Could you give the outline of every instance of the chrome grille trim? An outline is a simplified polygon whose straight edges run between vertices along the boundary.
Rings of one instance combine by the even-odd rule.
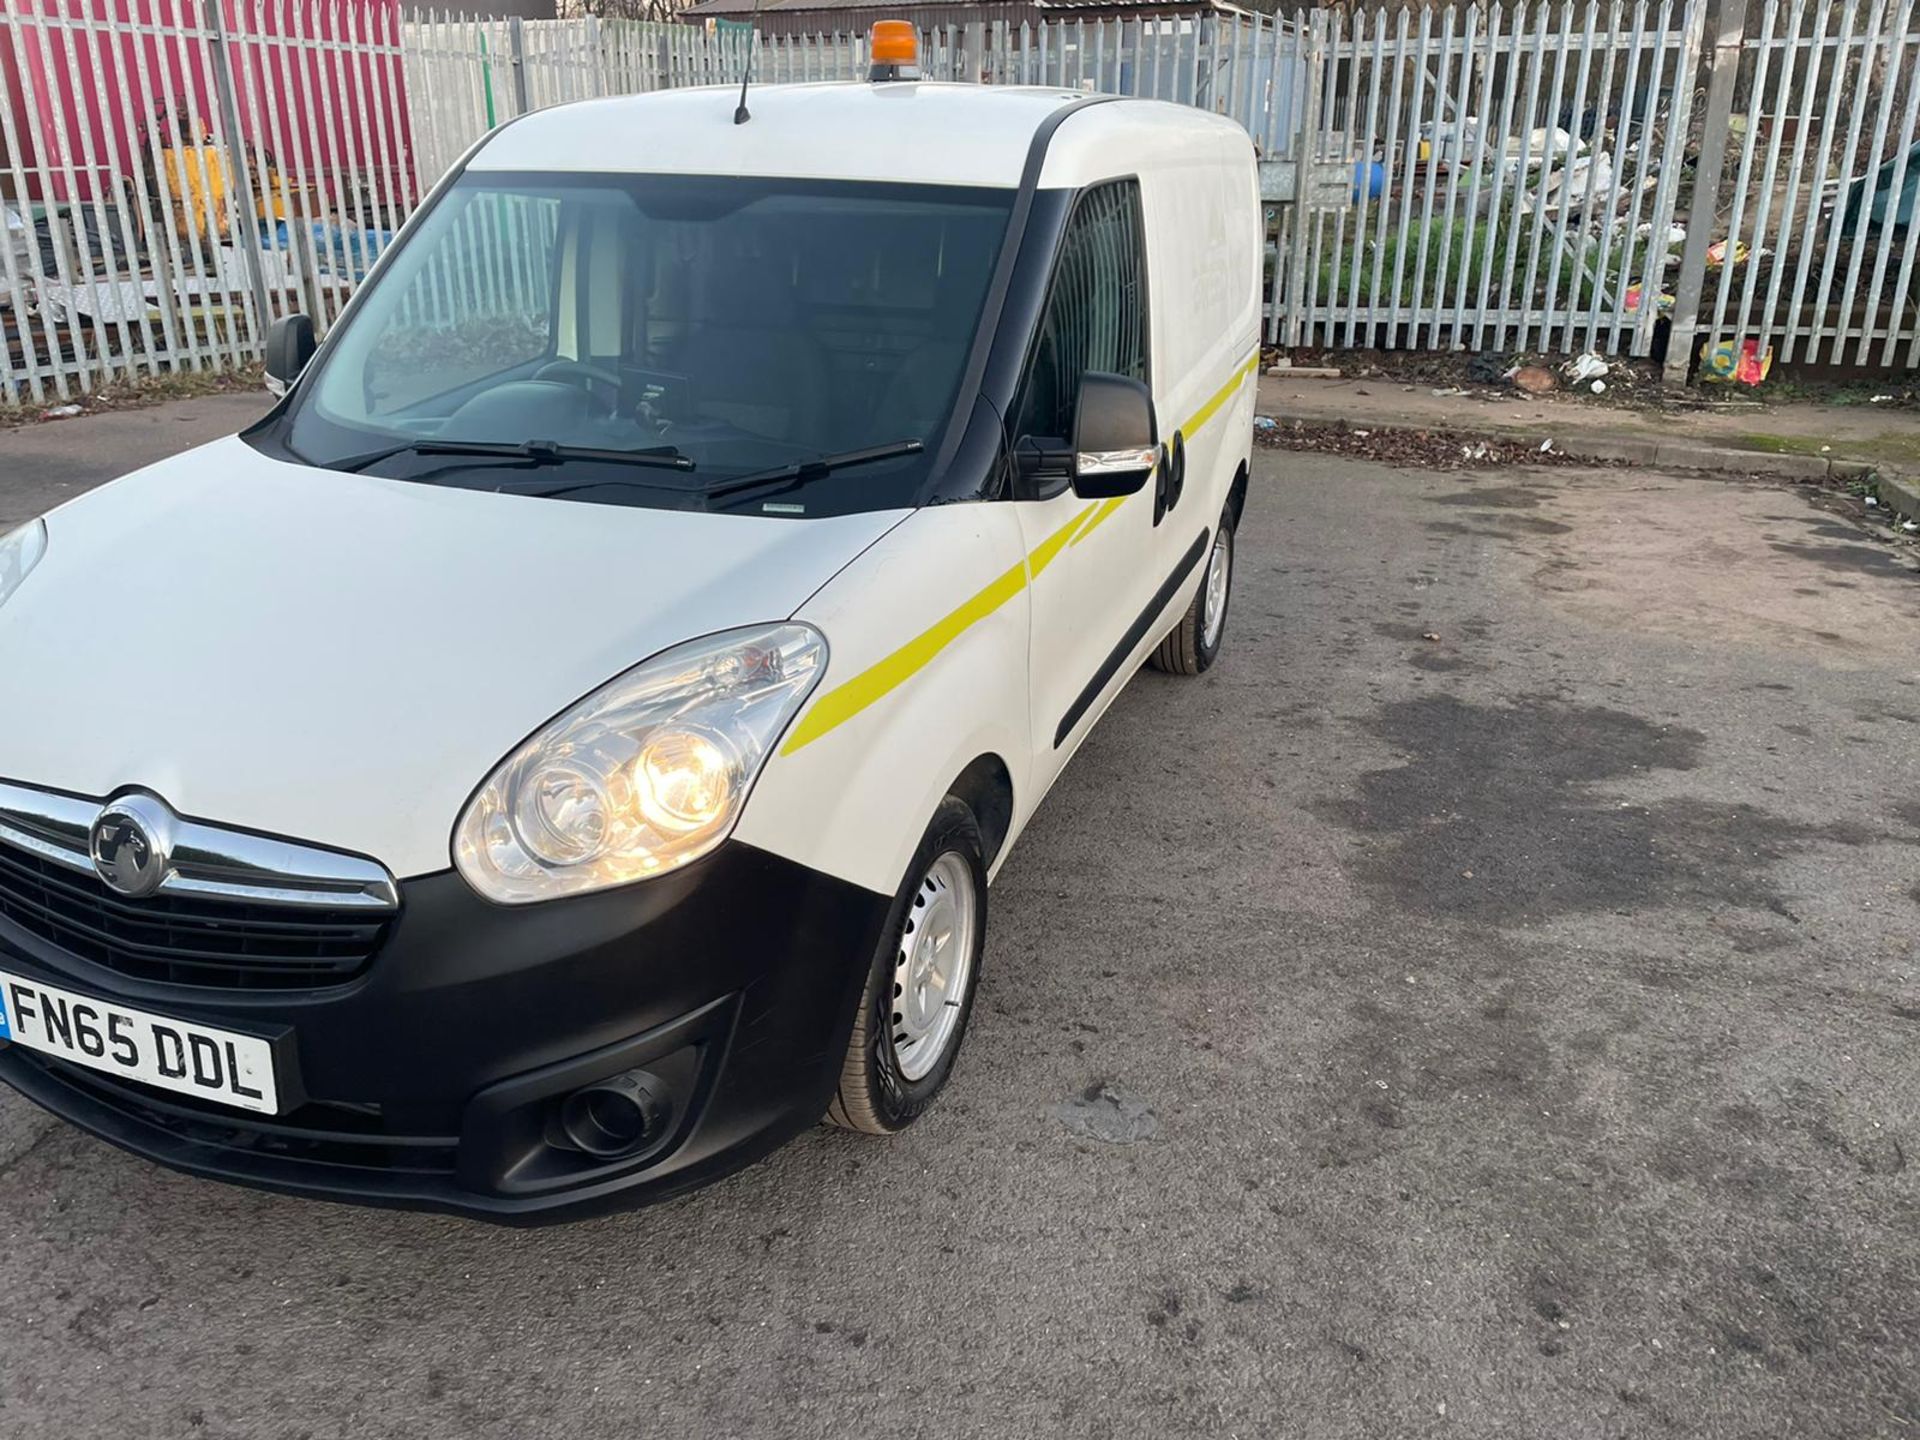
[[[397,912],[400,897],[395,879],[381,864],[358,856],[181,819],[174,827],[172,865],[156,893],[265,905],[362,909],[372,914]],[[95,872],[88,841],[93,824],[107,803],[0,781],[0,842],[68,869],[91,875]]]
[[[0,781],[0,841],[65,867],[92,874],[93,868],[88,849],[88,836],[92,822],[102,806],[67,795],[36,791]]]

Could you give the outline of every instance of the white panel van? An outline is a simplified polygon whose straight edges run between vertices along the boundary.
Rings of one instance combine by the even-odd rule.
[[[1262,257],[1254,150],[1239,126],[1196,109],[1095,95],[922,83],[898,54],[870,83],[679,91],[566,105],[515,120],[476,144],[417,211],[322,345],[301,316],[280,322],[268,348],[281,403],[256,427],[92,491],[0,541],[0,1077],[73,1123],[170,1166],[285,1191],[523,1222],[651,1199],[718,1177],[822,1119],[880,1134],[911,1124],[947,1081],[967,1028],[985,949],[989,882],[1077,747],[1140,665],[1197,675],[1220,654],[1248,476]]]

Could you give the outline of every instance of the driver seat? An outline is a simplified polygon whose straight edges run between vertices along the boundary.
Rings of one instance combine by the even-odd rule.
[[[825,353],[812,336],[799,329],[791,284],[782,275],[743,257],[740,263],[706,272],[728,282],[697,297],[682,346],[680,364],[690,380],[694,415],[809,449],[828,448],[831,394]]]

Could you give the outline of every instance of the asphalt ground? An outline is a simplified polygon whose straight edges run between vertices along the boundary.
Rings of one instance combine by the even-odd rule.
[[[996,885],[981,1003],[951,1090],[919,1127],[887,1143],[819,1130],[718,1187],[634,1214],[534,1232],[299,1202],[172,1176],[0,1096],[0,1434],[37,1437],[1020,1436],[1911,1436],[1920,1426],[1920,630],[1920,578],[1791,490],[1630,470],[1433,474],[1261,451],[1223,660],[1198,682],[1141,674],[1077,758]],[[19,515],[224,420],[228,398],[95,445],[96,420],[0,434],[0,515]]]

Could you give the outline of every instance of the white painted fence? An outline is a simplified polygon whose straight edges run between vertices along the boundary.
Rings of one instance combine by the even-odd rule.
[[[230,367],[257,357],[273,318],[304,310],[324,331],[421,194],[487,129],[527,110],[568,100],[738,80],[748,35],[642,22],[488,20],[432,11],[402,20],[389,0],[5,0],[0,23],[0,171],[8,244],[0,256],[0,402],[55,400],[120,377]],[[940,28],[923,37],[923,68],[934,78],[1101,89],[1206,106],[1235,116],[1274,150],[1284,148],[1297,62],[1290,21],[1200,18]],[[760,83],[863,77],[867,66],[864,35],[758,39],[753,72]],[[528,256],[509,224],[472,242],[507,279]],[[438,280],[411,299],[450,320],[479,294]]]
[[[1312,11],[1300,22],[1222,16],[955,26],[923,36],[924,69],[937,78],[1153,96],[1227,113],[1249,129],[1267,166],[1269,341],[1293,345],[1647,355],[1668,345],[1669,368],[1683,374],[1698,342],[1721,357],[1743,346],[1784,359],[1911,368],[1920,362],[1916,238],[1905,196],[1920,189],[1920,31],[1911,0],[1722,0],[1499,0],[1487,5]],[[512,22],[429,12],[401,21],[394,0],[3,0],[0,35],[0,402],[46,402],[122,377],[231,367],[257,357],[273,318],[304,310],[324,329],[431,182],[486,129],[531,108],[575,99],[738,80],[747,34],[635,22]],[[753,71],[760,82],[859,78],[867,68],[863,35],[758,38]],[[507,216],[472,243],[506,285],[541,247],[531,227]],[[413,302],[455,321],[463,292],[440,276]]]
[[[1326,205],[1296,208],[1282,246],[1290,272],[1278,313],[1287,343],[1354,347],[1648,354],[1654,343],[1659,297],[1676,254],[1669,242],[1682,171],[1689,92],[1706,0],[1622,0],[1501,5],[1315,17],[1307,43],[1303,156],[1352,178]]]
[[[548,22],[485,20],[431,13],[406,27],[407,67],[422,180],[439,173],[488,128],[526,110],[573,100],[695,85],[737,84],[747,61],[748,35],[740,29],[709,34],[689,26],[591,19]],[[1293,21],[1211,18],[1048,22],[1037,26],[1000,23],[937,27],[922,36],[922,69],[930,78],[978,83],[1049,85],[1201,105],[1240,120],[1271,153],[1285,149],[1298,56]],[[761,36],[754,41],[753,74],[758,84],[863,79],[869,69],[865,35]]]
[[[1721,340],[1766,337],[1778,359],[1909,369],[1920,367],[1920,290],[1915,289],[1915,256],[1920,227],[1900,220],[1920,182],[1916,127],[1920,117],[1920,19],[1911,0],[1858,4],[1766,0],[1741,43],[1739,78],[1745,85],[1745,101],[1736,96],[1718,236],[1735,236],[1748,257],[1705,276],[1702,331]]]
[[[0,7],[0,212],[10,243],[0,253],[0,401],[57,399],[121,376],[231,368],[256,357],[273,317],[304,310],[326,324],[418,197],[408,143],[398,24],[392,5],[356,3],[319,6],[296,0],[7,0]]]

